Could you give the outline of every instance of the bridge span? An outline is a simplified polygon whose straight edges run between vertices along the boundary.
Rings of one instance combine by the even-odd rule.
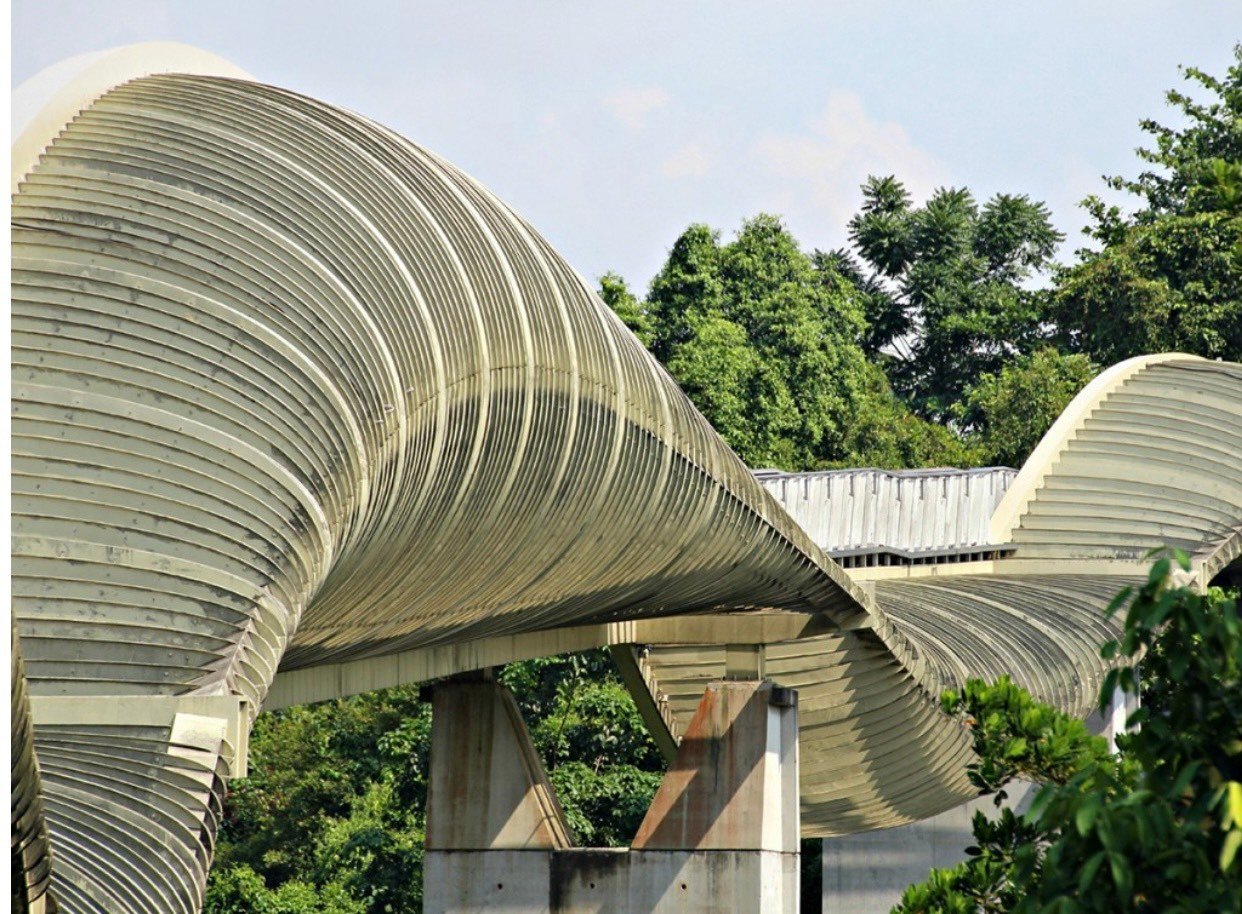
[[[1112,631],[1100,612],[1154,546],[1185,548],[1201,586],[1238,560],[1242,540],[1242,366],[1170,353],[1110,367],[1081,393],[1017,473],[758,475],[743,465],[640,343],[530,225],[460,169],[361,115],[251,79],[233,66],[194,49],[155,44],[71,60],[14,99],[27,124],[14,138],[12,219],[14,852],[30,911],[197,912],[228,780],[245,772],[247,730],[259,710],[486,669],[518,658],[609,646],[665,752],[679,758],[712,683],[764,680],[797,692],[797,826],[803,836],[843,835],[918,821],[969,799],[970,734],[938,709],[938,694],[972,676],[1011,675],[1040,699],[1085,716],[1107,670],[1097,647]]]

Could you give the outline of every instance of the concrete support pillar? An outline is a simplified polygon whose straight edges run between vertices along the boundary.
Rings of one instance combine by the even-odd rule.
[[[723,681],[708,688],[630,849],[572,849],[562,814],[511,695],[492,681],[457,682],[438,685],[434,696],[424,893],[426,914],[504,911],[508,914],[615,914],[638,912],[797,914],[799,897],[798,868],[799,826],[796,693],[756,681]]]
[[[437,686],[433,693],[433,723],[424,866],[424,914],[477,911],[547,912],[553,850],[570,847],[569,830],[512,694],[489,678],[472,681],[455,680]]]

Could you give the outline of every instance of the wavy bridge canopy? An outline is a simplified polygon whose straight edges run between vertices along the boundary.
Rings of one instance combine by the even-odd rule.
[[[804,831],[825,835],[895,824],[940,811],[968,795],[969,734],[937,711],[937,691],[968,676],[1011,671],[1048,701],[1082,712],[1101,674],[1099,608],[1135,569],[1132,546],[1091,525],[1133,490],[1099,482],[1098,448],[1131,451],[1126,429],[1102,421],[1117,378],[1084,398],[1050,449],[1020,473],[991,519],[992,540],[1014,554],[961,567],[956,578],[847,576],[752,476],[633,336],[536,232],[477,183],[439,158],[366,119],[310,98],[242,79],[180,73],[116,81],[53,131],[13,201],[13,607],[25,671],[13,674],[17,742],[35,744],[13,771],[26,803],[23,857],[32,911],[56,898],[67,911],[195,911],[200,904],[227,775],[244,759],[244,725],[216,726],[213,708],[256,714],[277,679],[417,652],[522,637],[552,646],[558,633],[697,614],[714,620],[807,618],[808,635],[762,645],[766,674],[801,689]],[[1138,436],[1196,456],[1162,470],[1161,492],[1176,492],[1181,472],[1200,497],[1162,501],[1205,570],[1236,556],[1242,477],[1238,464],[1240,368],[1181,358],[1152,365],[1194,389]],[[724,673],[726,647],[709,638],[645,651],[638,672],[671,730],[700,680]],[[1094,539],[1052,536],[1068,466],[1073,488],[1114,492],[1098,503],[1072,498]],[[1159,539],[1175,522],[1149,515],[1128,519]]]
[[[364,119],[269,86],[207,77],[161,76],[137,80],[106,93],[55,139],[14,204],[15,505],[21,630],[31,686],[44,692],[121,694],[221,688],[260,699],[280,658],[290,668],[439,641],[549,627],[627,614],[769,606],[862,615],[849,582],[774,505],[661,369],[558,256],[508,209],[454,168]]]

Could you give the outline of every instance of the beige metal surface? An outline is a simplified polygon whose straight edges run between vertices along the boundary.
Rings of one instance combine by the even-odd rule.
[[[1242,388],[1242,365],[1173,355],[1141,362],[1141,369],[1120,375],[1059,445],[1054,466],[1022,505],[1012,537],[1017,549],[1014,557],[1059,560],[1138,558],[1163,545],[1180,547],[1192,556],[1205,582],[1238,556],[1242,523],[1242,423],[1238,389]]]
[[[17,883],[12,886],[12,897],[18,904],[17,914],[41,914],[58,910],[50,886],[52,864],[43,805],[41,775],[34,747],[34,729],[24,675],[20,645],[15,626],[11,626],[11,837],[12,876]]]
[[[45,808],[54,853],[52,888],[62,911],[116,911],[195,912],[201,904],[204,876],[210,860],[221,816],[227,765],[223,757],[224,721],[182,718],[165,727],[36,724],[35,747],[42,768]]]
[[[1174,533],[1207,574],[1237,552],[1239,368],[1178,358],[1125,370],[1127,388],[1070,408],[1077,419],[1007,509],[1020,559],[990,562],[991,577],[959,575],[856,584],[764,490],[609,309],[524,221],[452,165],[361,117],[287,91],[231,78],[133,73],[138,77],[101,94],[54,136],[13,202],[13,601],[29,690],[36,699],[77,696],[147,711],[111,721],[34,721],[57,898],[71,911],[196,911],[201,898],[233,744],[227,718],[188,711],[154,723],[150,701],[213,698],[260,708],[279,673],[291,683],[282,700],[316,699],[539,653],[652,638],[640,674],[661,719],[675,721],[683,696],[746,662],[801,693],[803,831],[825,835],[906,822],[954,805],[966,792],[967,733],[937,710],[937,690],[969,674],[1013,670],[1042,695],[1077,710],[1101,669],[1086,645],[1100,634],[1091,614],[1113,584],[1065,574],[1073,561],[1128,572],[1138,544]],[[620,636],[635,619],[780,610],[760,624],[727,616],[725,642],[682,621]],[[1162,466],[1152,499],[1140,485],[1152,437],[1181,443],[1186,459]],[[1055,503],[1091,536],[1056,537]],[[1164,507],[1131,512],[1118,530],[1106,515],[1135,502]],[[1115,494],[1057,501],[1058,486]]]
[[[448,164],[363,118],[279,89],[221,77],[170,75],[137,78],[102,94],[61,130],[23,181],[13,204],[13,591],[31,693],[117,701],[146,696],[239,696],[258,709],[276,672],[382,657],[418,648],[631,618],[762,607],[822,614],[833,625],[873,630],[895,669],[918,669],[901,636],[767,495],[660,368],[576,274],[503,204]],[[211,720],[187,715],[172,726],[37,725],[58,891],[79,910],[193,910],[200,900],[228,750],[224,730],[211,748]],[[167,831],[126,843],[120,836],[164,815],[175,812]],[[155,765],[148,789],[133,789],[139,768]]]
[[[14,204],[14,554],[19,618],[33,691],[51,695],[233,691],[260,701],[279,660],[286,670],[431,644],[617,617],[755,605],[824,610],[850,622],[868,617],[851,584],[775,506],[661,370],[577,278],[513,215],[457,171],[362,119],[269,87],[210,78],[151,77],[113,90],[75,119],[24,184]]]
[[[20,182],[32,169],[50,141],[84,108],[115,85],[141,75],[172,72],[250,79],[250,75],[230,62],[198,48],[173,42],[154,42],[141,45],[83,54],[60,62],[34,76],[14,91],[12,102],[11,192],[16,193]]]
[[[279,671],[263,704],[266,710],[333,699],[398,685],[411,684],[501,665],[511,662],[598,648],[640,644],[764,644],[804,637],[836,626],[822,614],[770,611],[740,613],[719,613],[574,626],[416,648],[379,657],[316,665],[312,667]]]

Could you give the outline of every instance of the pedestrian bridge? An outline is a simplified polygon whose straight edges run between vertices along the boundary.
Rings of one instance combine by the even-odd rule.
[[[34,86],[14,146],[12,260],[14,850],[32,910],[196,912],[201,900],[227,780],[244,772],[246,732],[260,709],[327,699],[587,647],[610,646],[658,741],[672,755],[707,684],[724,679],[766,679],[799,692],[801,834],[843,835],[923,819],[969,798],[970,733],[939,710],[937,695],[968,677],[1009,674],[1043,700],[1085,716],[1107,669],[1097,648],[1113,630],[1100,612],[1120,587],[1143,574],[1147,551],[1169,543],[1188,551],[1200,587],[1229,567],[1242,548],[1242,366],[1169,353],[1112,366],[1079,395],[1018,472],[754,474],[734,455],[651,356],[533,228],[460,169],[360,115],[250,79],[228,64],[191,49],[156,44],[72,60]]]

